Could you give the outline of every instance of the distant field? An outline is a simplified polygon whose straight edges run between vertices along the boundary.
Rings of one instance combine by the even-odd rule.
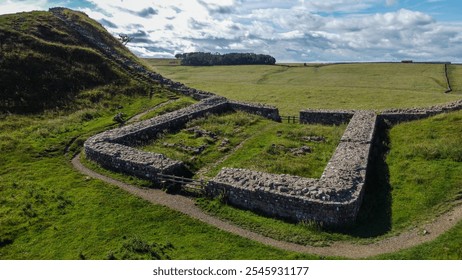
[[[155,59],[146,61],[153,66],[154,70],[167,77],[184,83],[191,87],[213,92],[231,99],[271,104],[278,107],[282,114],[297,115],[299,110],[308,108],[353,109],[372,109],[421,107],[448,102],[462,98],[462,82],[459,75],[462,71],[462,66],[450,65],[451,77],[456,92],[448,95],[443,93],[447,87],[444,75],[444,66],[440,64],[411,64],[389,63],[313,65],[293,67],[287,66],[227,66],[197,67],[179,66],[173,67],[160,65]]]
[[[453,89],[453,93],[455,93],[462,94],[462,66],[458,65],[459,66],[452,65],[448,67],[449,72],[449,76],[452,89]]]

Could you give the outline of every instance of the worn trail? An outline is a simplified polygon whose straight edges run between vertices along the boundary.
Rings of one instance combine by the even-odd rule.
[[[225,231],[271,246],[281,249],[295,252],[313,254],[323,256],[336,256],[356,259],[369,257],[381,254],[389,253],[408,248],[433,240],[440,235],[451,228],[462,219],[462,205],[459,205],[449,212],[436,218],[431,222],[423,226],[428,233],[422,235],[422,229],[417,228],[386,239],[381,240],[375,243],[363,245],[344,242],[333,242],[329,247],[322,247],[306,246],[288,242],[273,239],[240,227],[231,223],[219,219],[204,212],[194,204],[192,199],[183,196],[166,194],[163,190],[142,188],[122,182],[98,173],[83,166],[80,160],[80,156],[78,155],[72,159],[72,165],[80,172],[91,177],[119,187],[127,192],[155,204],[162,205],[182,213]]]

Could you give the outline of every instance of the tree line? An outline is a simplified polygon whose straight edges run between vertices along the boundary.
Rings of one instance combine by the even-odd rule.
[[[226,54],[198,52],[192,52],[190,53],[177,54],[174,56],[178,59],[181,59],[181,64],[187,66],[202,66],[225,65],[251,65],[258,64],[273,65],[276,63],[276,59],[269,55],[249,53],[230,53]]]

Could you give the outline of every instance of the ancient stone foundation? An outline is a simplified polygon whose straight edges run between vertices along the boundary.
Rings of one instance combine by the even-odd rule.
[[[315,179],[283,174],[273,174],[243,169],[223,168],[218,175],[208,182],[205,188],[206,194],[212,197],[223,196],[230,204],[246,209],[250,209],[267,215],[295,221],[315,221],[326,226],[338,227],[353,224],[361,206],[378,123],[382,122],[391,125],[401,122],[424,118],[438,114],[462,109],[462,101],[422,109],[387,110],[378,115],[371,111],[342,111],[308,110],[300,112],[301,123],[316,123],[335,125],[348,122],[348,125],[333,155],[320,178]],[[213,96],[189,107],[141,122],[120,128],[104,132],[92,137],[85,142],[85,151],[88,158],[109,169],[156,181],[159,174],[167,174],[181,176],[191,175],[182,162],[170,159],[163,155],[141,151],[133,147],[156,138],[165,133],[183,128],[188,121],[211,114],[239,110],[263,116],[276,121],[280,121],[278,110],[273,107],[230,101],[221,97]]]
[[[455,111],[462,110],[462,99],[454,102],[446,104],[441,105],[437,105],[426,108],[397,109],[387,110],[381,113],[380,117],[391,125],[394,125],[403,122],[417,120],[426,118],[443,113],[451,112]]]
[[[183,162],[170,159],[161,154],[152,153],[139,150],[134,147],[155,139],[162,135],[185,127],[186,123],[193,119],[204,117],[209,114],[220,114],[235,110],[244,110],[247,112],[260,115],[275,120],[280,118],[277,108],[259,105],[242,103],[229,101],[223,97],[213,96],[191,106],[147,120],[104,132],[90,138],[85,142],[84,147],[87,158],[98,163],[106,168],[150,180],[157,181],[158,174],[166,174],[180,176],[192,176],[183,163]]]
[[[207,192],[213,196],[224,195],[230,203],[246,209],[251,209],[269,215],[297,221],[315,221],[327,226],[341,226],[352,224],[355,220],[361,204],[366,178],[367,167],[370,157],[371,146],[375,133],[377,118],[375,112],[358,111],[353,116],[334,154],[320,179],[310,179],[297,176],[272,174],[241,169],[226,168],[210,181],[206,188]]]

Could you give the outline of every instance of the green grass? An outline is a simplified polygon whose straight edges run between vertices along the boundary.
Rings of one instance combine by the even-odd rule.
[[[424,120],[399,125],[391,129],[390,133],[391,145],[391,150],[387,160],[389,166],[390,180],[393,200],[392,207],[392,223],[395,228],[404,228],[432,218],[437,214],[447,210],[452,206],[454,201],[462,199],[462,111],[440,115]]]
[[[180,66],[181,64],[181,60],[177,59],[159,58],[144,58],[143,60],[149,64],[149,65],[162,66]]]
[[[327,163],[331,157],[343,133],[345,126],[325,126],[290,124],[282,124],[266,121],[264,127],[260,130],[255,130],[251,137],[245,142],[241,148],[231,155],[223,162],[211,169],[210,174],[216,174],[223,167],[244,168],[259,171],[280,174],[288,174],[312,178],[319,178],[324,170]],[[325,142],[316,142],[303,140],[303,138],[311,136],[321,136],[326,139]],[[311,148],[311,152],[304,154],[294,154],[293,150],[301,149],[299,147],[306,147]]]
[[[386,254],[374,257],[374,259],[391,260],[462,260],[462,222],[459,222],[457,225],[440,236],[436,240],[394,253]]]
[[[228,234],[165,208],[150,204],[125,193],[117,188],[81,175],[70,167],[69,156],[63,154],[73,138],[77,139],[71,146],[69,154],[78,151],[86,137],[114,126],[112,118],[119,110],[131,115],[145,110],[149,101],[151,106],[166,101],[167,95],[158,94],[152,99],[145,97],[108,96],[92,107],[73,113],[52,113],[33,116],[4,115],[0,121],[0,150],[3,156],[0,162],[0,259],[90,259],[123,258],[222,259],[242,259],[315,258],[311,256],[280,251]],[[391,152],[387,161],[391,176],[392,200],[391,235],[432,217],[448,209],[451,203],[460,197],[460,132],[462,113],[458,112],[397,126],[390,131]],[[325,246],[336,240],[348,240],[354,242],[371,242],[375,237],[365,239],[354,232],[327,232],[312,224],[293,224],[264,217],[249,211],[242,211],[215,201],[199,200],[198,204],[205,210],[242,226],[272,237],[299,243]],[[462,258],[460,251],[462,229],[459,225],[435,241],[405,251],[378,257],[389,258],[443,258],[458,259]],[[405,162],[409,165],[416,164],[417,168],[401,170]],[[367,204],[375,204],[374,198],[366,195]],[[221,125],[221,129],[233,131],[233,126]],[[363,227],[373,226],[373,222],[364,218],[367,223]],[[428,173],[433,174],[432,178],[423,177]],[[439,172],[444,169],[444,176]]]
[[[50,12],[41,11],[36,12],[0,15],[0,97],[0,112],[27,113],[38,113],[43,111],[60,109],[75,110],[80,108],[76,103],[93,90],[100,90],[100,87],[107,87],[108,93],[113,94],[117,93],[130,95],[148,91],[148,87],[158,88],[158,85],[149,85],[144,82],[134,81],[118,63],[107,58],[90,44],[82,39],[77,33],[62,22]],[[75,22],[87,27],[88,31],[122,56],[143,63],[111,35],[98,23],[82,13],[66,10],[65,14]],[[90,102],[97,102],[98,96],[88,96]],[[131,88],[132,92],[123,92],[122,87]],[[134,90],[135,84],[138,88]]]
[[[339,126],[329,127],[279,123],[265,119],[261,117],[241,112],[220,115],[212,115],[205,118],[194,120],[188,123],[185,129],[173,134],[167,134],[148,145],[141,148],[145,150],[164,154],[169,157],[183,161],[194,174],[203,167],[209,170],[203,174],[208,178],[214,177],[222,167],[245,168],[264,172],[289,174],[308,177],[320,177],[327,163],[337,146],[345,126]],[[311,153],[295,155],[293,151],[303,146],[311,148]],[[192,131],[187,130],[196,127],[212,133],[214,135],[197,135]],[[325,138],[325,143],[302,140],[310,136],[321,136]],[[226,160],[217,165],[217,161],[226,157]],[[200,147],[204,147],[203,152],[195,152]],[[242,147],[235,151],[233,150],[242,143]],[[256,162],[255,158],[260,158]]]
[[[179,96],[174,102],[167,104],[149,112],[141,117],[141,120],[146,120],[154,117],[158,115],[178,110],[186,107],[195,103],[196,103],[196,101],[190,97],[184,96]]]
[[[277,106],[283,115],[297,115],[300,110],[310,108],[337,109],[373,109],[421,107],[448,102],[462,98],[459,91],[455,92],[459,94],[444,94],[446,87],[443,65],[425,64],[373,63],[369,64],[351,64],[311,65],[307,67],[271,66],[230,66],[196,67],[179,66],[175,67],[163,66],[152,66],[156,71],[174,80],[182,82],[192,87],[216,93],[231,99],[253,102],[260,102]],[[453,75],[453,83],[457,84],[460,79],[457,75]],[[462,67],[453,65],[456,74]]]
[[[453,90],[454,91],[450,94],[462,94],[462,79],[460,78],[462,75],[462,66],[458,65],[448,65],[448,74],[451,86]]]

